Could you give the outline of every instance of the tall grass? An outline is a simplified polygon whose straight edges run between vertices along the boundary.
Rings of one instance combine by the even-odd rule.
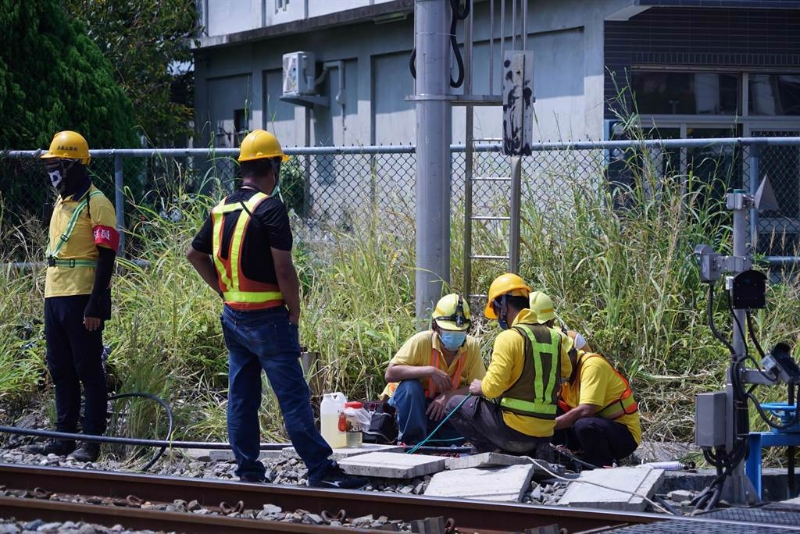
[[[696,184],[694,177],[652,168],[653,158],[637,153],[631,183],[610,192],[599,153],[592,168],[576,166],[578,155],[566,151],[547,170],[525,177],[520,274],[535,288],[553,296],[561,320],[585,334],[593,346],[612,357],[632,377],[649,439],[692,439],[694,393],[721,388],[729,355],[705,325],[706,286],[701,285],[691,252],[697,243],[709,243],[723,253],[730,240],[729,216],[712,193],[714,184]],[[206,287],[185,259],[186,249],[221,192],[202,196],[175,185],[156,208],[135,204],[136,222],[129,235],[145,265],[122,261],[113,285],[114,317],[106,326],[105,341],[111,348],[110,364],[121,392],[139,391],[157,394],[173,405],[177,420],[176,439],[226,439],[227,361],[219,320],[221,301]],[[383,374],[390,357],[414,330],[414,210],[400,207],[398,213],[354,212],[347,226],[309,233],[302,219],[295,217],[295,260],[302,283],[301,343],[321,356],[317,379],[323,391],[341,390],[349,397],[375,398],[384,387]],[[22,405],[36,388],[45,357],[41,326],[42,270],[0,274],[8,290],[0,298],[0,403]],[[756,330],[765,348],[780,340],[797,341],[800,286],[794,278],[770,286],[767,309],[755,312]],[[113,431],[144,437],[164,437],[164,415],[156,404],[138,401],[119,403]],[[489,254],[505,254],[508,228],[475,227],[473,249]],[[263,439],[285,440],[276,400],[267,386],[261,417]],[[452,220],[453,288],[459,290],[462,268],[463,211],[456,207]],[[498,327],[481,319],[480,303],[474,303],[475,332],[483,336],[487,357]],[[483,293],[505,266],[473,269],[473,289]],[[714,313],[717,324],[730,335],[730,316],[723,293],[718,291]],[[20,241],[30,259],[42,261],[43,242]],[[483,200],[503,211],[508,200],[500,196]],[[209,177],[202,190],[213,189],[213,175]]]

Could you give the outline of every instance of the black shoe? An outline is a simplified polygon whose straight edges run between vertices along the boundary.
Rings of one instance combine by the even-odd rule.
[[[309,481],[309,486],[325,488],[348,489],[358,489],[364,487],[369,483],[369,479],[365,477],[347,475],[335,462],[323,478],[315,481]]]
[[[239,477],[240,482],[262,484],[266,483],[266,479],[262,476],[259,476],[246,474]]]
[[[77,446],[74,440],[68,440],[52,439],[45,442],[32,444],[24,448],[24,451],[30,453],[44,455],[54,454],[60,456],[65,456],[73,452]]]
[[[95,462],[99,456],[100,448],[100,444],[96,442],[82,442],[79,448],[69,455],[69,458],[81,462]]]

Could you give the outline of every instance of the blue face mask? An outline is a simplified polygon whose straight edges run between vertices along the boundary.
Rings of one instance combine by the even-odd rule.
[[[501,329],[505,330],[509,328],[509,326],[505,318],[505,317],[501,318],[498,318],[498,325],[499,325]]]
[[[455,351],[463,345],[466,340],[467,335],[466,332],[456,331],[439,331],[439,338],[444,348],[450,351]]]

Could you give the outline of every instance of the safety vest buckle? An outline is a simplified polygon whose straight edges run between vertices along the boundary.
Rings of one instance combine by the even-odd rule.
[[[47,259],[47,265],[50,267],[54,267],[56,264],[56,259],[52,256],[48,256]]]

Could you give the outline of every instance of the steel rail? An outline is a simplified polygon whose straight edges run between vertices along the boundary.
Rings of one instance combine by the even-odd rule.
[[[15,497],[0,497],[0,517],[13,517],[18,521],[42,520],[63,522],[68,521],[92,523],[111,527],[116,524],[120,524],[129,529],[177,532],[188,532],[200,534],[251,534],[259,531],[297,533],[353,533],[353,528],[303,524],[217,515],[201,515],[184,512],[172,512],[94,504],[74,503]],[[359,528],[358,532],[378,533],[383,531]]]
[[[31,491],[37,488],[56,493],[76,493],[124,499],[132,494],[145,501],[171,503],[176,499],[195,500],[203,507],[218,508],[221,502],[243,502],[245,509],[260,509],[266,502],[288,510],[302,509],[320,514],[324,511],[345,510],[350,518],[373,514],[407,522],[432,517],[453,518],[458,529],[485,532],[517,532],[555,524],[572,532],[654,523],[667,520],[695,522],[697,528],[709,523],[759,527],[764,524],[696,517],[678,517],[659,514],[614,511],[427,497],[370,492],[311,488],[285,485],[247,484],[229,481],[83,470],[13,464],[0,464],[0,483],[8,488]],[[800,527],[786,529],[798,531]]]

